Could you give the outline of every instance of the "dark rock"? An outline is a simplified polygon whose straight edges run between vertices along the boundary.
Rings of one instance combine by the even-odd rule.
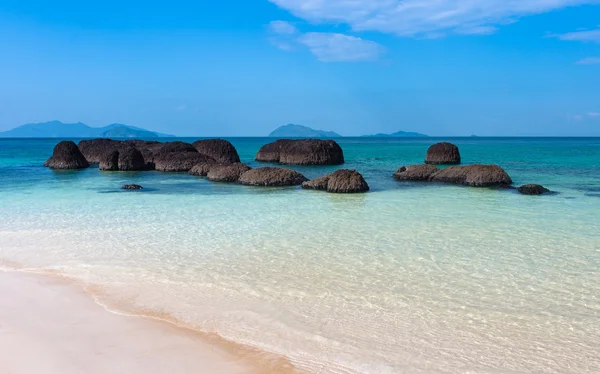
[[[412,165],[407,167],[403,167],[399,168],[393,176],[396,180],[403,181],[428,181],[432,175],[440,171],[439,168],[433,165],[422,164],[420,165]]]
[[[62,141],[54,147],[53,154],[44,164],[44,166],[54,169],[60,169],[64,170],[71,169],[81,169],[89,167],[89,164],[75,143],[71,141]]]
[[[239,183],[244,185],[259,186],[294,186],[299,185],[308,180],[303,175],[291,169],[272,167],[264,167],[260,168],[252,169],[243,173],[239,179]]]
[[[194,152],[198,153],[193,145],[185,142],[177,141],[171,142],[163,143],[160,147],[156,152],[157,156],[163,154],[167,153],[171,153],[178,152],[176,153],[189,152]]]
[[[154,170],[154,155],[160,151],[164,144],[157,141],[132,140],[131,140],[128,140],[124,142],[133,146],[140,151],[145,161],[147,170]]]
[[[200,163],[195,165],[189,170],[188,174],[195,176],[200,176],[205,177],[209,174],[207,173],[214,167],[219,166],[221,165],[213,162],[210,162],[206,163]]]
[[[297,165],[336,165],[344,163],[343,151],[337,142],[330,140],[310,139],[294,140],[282,139],[264,146],[257,152],[256,161],[273,162],[278,162],[282,164]]]
[[[239,163],[240,159],[237,151],[233,145],[228,141],[221,139],[207,139],[205,140],[200,140],[193,143],[193,145],[198,152],[214,159],[219,163],[227,164],[230,163]]]
[[[242,163],[233,163],[235,164],[223,165],[217,165],[211,168],[207,174],[207,178],[212,181],[219,182],[237,182],[242,174],[247,171],[252,169],[250,167]]]
[[[551,191],[540,185],[534,184],[528,184],[517,188],[518,192],[522,194],[529,195],[539,195],[547,193]]]
[[[461,158],[459,150],[457,146],[453,144],[445,142],[441,142],[433,145],[428,149],[426,156],[425,163],[428,164],[452,164],[456,165],[461,163]]]
[[[119,152],[115,150],[116,151],[111,151],[104,154],[100,159],[99,165],[99,169],[105,171],[115,171],[119,170]]]
[[[203,163],[215,163],[214,159],[194,151],[195,152],[175,152],[161,153],[155,156],[154,159],[155,169],[164,172],[189,172],[196,164]]]
[[[142,186],[134,184],[127,184],[122,186],[122,189],[127,190],[142,190],[143,188]]]
[[[508,174],[498,165],[479,165],[458,166],[452,166],[439,171],[430,178],[430,181],[437,182],[450,183],[475,187],[508,187],[512,184],[512,180]]]
[[[330,175],[326,175],[303,183],[302,186],[303,189],[326,190],[327,190],[327,186],[329,181]]]
[[[355,170],[341,169],[343,170],[338,170],[329,176],[327,187],[327,192],[334,193],[361,193],[369,191],[369,186],[360,173]]]
[[[78,147],[90,165],[91,164],[99,164],[103,158],[113,151],[118,150],[124,143],[119,141],[103,138],[97,138],[99,139],[82,140],[78,143]]]
[[[136,148],[132,146],[127,146],[121,148],[118,152],[118,169],[121,171],[142,171],[148,169],[147,165],[141,152]]]
[[[293,141],[288,139],[281,139],[274,142],[266,144],[267,145],[262,146],[256,156],[256,161],[267,162],[279,162],[281,150]]]

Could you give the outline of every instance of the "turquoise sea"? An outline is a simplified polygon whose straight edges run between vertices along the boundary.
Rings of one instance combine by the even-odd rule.
[[[224,338],[289,357],[297,366],[318,373],[600,373],[600,138],[446,138],[460,147],[463,163],[496,163],[505,168],[516,184],[539,183],[557,193],[550,195],[528,197],[509,190],[480,189],[436,184],[395,182],[390,176],[399,166],[422,163],[428,146],[442,139],[341,138],[339,142],[345,153],[345,168],[358,169],[371,186],[371,192],[360,195],[336,195],[293,188],[257,188],[215,183],[185,174],[100,172],[96,167],[80,171],[53,171],[41,166],[51,154],[57,139],[0,139],[0,262],[7,266],[18,264],[29,270],[58,272],[92,286],[98,301],[124,312],[139,310],[171,316],[197,330],[218,333]],[[255,167],[254,155],[267,138],[231,138],[243,161]],[[326,174],[339,167],[293,167],[310,178]],[[120,186],[129,182],[143,185],[144,191],[121,191]]]

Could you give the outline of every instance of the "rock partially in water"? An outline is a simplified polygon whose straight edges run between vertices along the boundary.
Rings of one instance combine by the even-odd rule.
[[[208,156],[200,154],[191,144],[183,142],[178,141],[174,142],[165,143],[161,148],[154,156],[155,169],[159,171],[168,172],[188,172],[196,165],[202,163],[217,163],[214,159]]]
[[[425,164],[456,165],[461,163],[461,158],[459,150],[457,146],[451,143],[446,142],[442,142],[433,145],[429,148],[426,155]]]
[[[474,164],[476,165],[456,166],[452,166],[439,171],[430,178],[431,181],[436,182],[450,183],[475,187],[508,187],[512,184],[512,180],[508,174],[499,165],[484,165]]]
[[[206,177],[211,169],[211,168],[221,165],[213,162],[209,162],[207,163],[200,163],[193,166],[188,173],[189,174],[195,176],[197,176]]]
[[[300,185],[308,179],[300,173],[290,169],[273,167],[264,167],[260,168],[252,169],[243,173],[239,179],[239,184],[254,186],[295,186]]]
[[[123,185],[121,188],[125,190],[142,190],[143,188],[142,186],[135,184],[126,184],[128,185]]]
[[[99,139],[83,140],[78,143],[78,147],[90,165],[91,164],[99,164],[103,158],[112,152],[119,149],[123,144],[123,142],[105,138],[97,138]]]
[[[236,148],[228,141],[221,139],[208,139],[204,140],[200,140],[193,143],[193,145],[198,152],[213,158],[216,162],[225,164],[234,163],[239,163],[240,159]]]
[[[517,189],[519,193],[527,195],[540,195],[551,192],[551,191],[542,186],[537,184],[528,184],[518,187]]]
[[[207,178],[212,181],[217,182],[237,182],[242,174],[252,168],[242,163],[233,163],[235,164],[221,165],[217,165],[211,168],[207,174]]]
[[[100,158],[99,169],[103,171],[119,171],[119,152],[115,150],[106,153]]]
[[[422,164],[420,165],[413,165],[406,167],[404,166],[398,169],[393,175],[394,178],[399,181],[429,181],[432,175],[433,175],[441,170],[434,165]]]
[[[128,140],[124,142],[133,146],[140,151],[145,161],[147,170],[154,170],[154,155],[160,151],[164,144],[157,141],[132,140],[131,140]]]
[[[307,181],[302,184],[302,188],[305,189],[323,190],[327,190],[327,186],[329,181],[330,175],[324,175],[326,176],[319,177],[309,181]]]
[[[257,154],[256,160],[266,162],[277,162],[282,164],[295,165],[336,165],[344,163],[344,158],[343,151],[337,142],[331,140],[309,139],[294,140],[282,139],[263,146]]]
[[[89,167],[89,163],[83,155],[75,143],[71,141],[61,141],[54,147],[53,154],[44,164],[44,166],[54,169],[64,170],[75,169],[81,169]]]
[[[307,189],[323,190],[332,193],[363,193],[369,191],[369,187],[362,175],[355,170],[341,169],[331,174],[302,183],[302,188]]]

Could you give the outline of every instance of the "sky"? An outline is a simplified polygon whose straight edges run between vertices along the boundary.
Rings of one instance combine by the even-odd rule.
[[[70,123],[80,121],[92,126],[122,123],[181,136],[264,136],[280,125],[294,123],[351,136],[383,132],[414,131],[437,136],[600,136],[600,0],[299,0],[91,1],[0,0],[0,132],[22,124],[58,120]]]

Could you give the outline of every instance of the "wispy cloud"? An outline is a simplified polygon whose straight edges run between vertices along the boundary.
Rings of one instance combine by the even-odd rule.
[[[585,58],[580,60],[576,62],[577,64],[586,65],[600,64],[600,57],[588,57],[590,58]]]
[[[302,33],[293,25],[284,21],[274,21],[269,24],[269,30],[271,34],[269,40],[272,44],[281,49],[287,51],[292,51],[299,47],[305,47],[321,61],[326,62],[375,61],[386,51],[384,47],[374,42],[360,38],[343,34],[337,33],[314,32]]]
[[[337,33],[325,33],[311,32],[303,35],[297,40],[304,45],[321,61],[325,62],[348,61],[375,61],[385,52],[385,48],[374,42],[355,37]]]
[[[587,42],[600,43],[600,28],[598,29],[578,31],[562,34],[550,35],[557,38],[561,40]]]
[[[591,112],[587,113],[589,117],[596,118],[596,117],[600,117],[600,113],[596,112]]]
[[[180,112],[185,111],[187,109],[187,105],[186,104],[183,104],[179,105],[174,108],[176,110],[174,111]]]
[[[567,7],[589,4],[598,4],[600,0],[269,0],[298,17],[314,23],[340,23],[349,24],[354,31],[376,31],[404,36],[414,36],[421,37],[428,34],[452,33],[467,34],[489,34],[496,31],[497,26],[514,22],[521,17],[548,12]]]

